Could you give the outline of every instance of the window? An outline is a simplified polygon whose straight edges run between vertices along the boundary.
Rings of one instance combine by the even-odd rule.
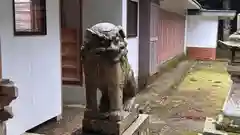
[[[45,0],[13,0],[13,4],[14,30],[14,35],[46,35],[46,5]]]
[[[127,7],[127,37],[137,37],[138,33],[138,2],[132,1],[133,0],[128,0]]]

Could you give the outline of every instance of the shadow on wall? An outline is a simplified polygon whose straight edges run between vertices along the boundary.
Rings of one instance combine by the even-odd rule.
[[[73,104],[78,104],[85,105],[86,103],[85,88],[83,87],[78,86],[64,85],[63,87],[62,85],[63,103],[64,105]],[[98,102],[100,101],[101,93],[99,90],[97,94],[98,96]]]
[[[85,87],[70,85],[63,85],[62,87],[63,103],[64,105],[75,104],[79,104],[84,105],[86,104],[86,100]],[[101,93],[99,90],[97,94],[98,104],[99,102],[101,97]],[[138,84],[137,78],[136,81]]]

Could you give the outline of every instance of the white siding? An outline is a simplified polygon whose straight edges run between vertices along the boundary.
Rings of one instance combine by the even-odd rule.
[[[217,44],[218,23],[218,17],[213,17],[195,16],[188,16],[187,19],[187,47],[191,47],[210,48],[216,48]]]
[[[9,78],[16,82],[16,84],[19,89],[19,97],[11,105],[13,108],[14,118],[7,122],[7,135],[19,135],[29,129],[36,126],[41,123],[60,114],[61,114],[61,69],[60,46],[59,19],[59,0],[46,0],[47,12],[47,36],[34,36],[14,37],[13,32],[13,19],[12,0],[0,0],[0,29],[2,61],[2,68],[3,78]]]

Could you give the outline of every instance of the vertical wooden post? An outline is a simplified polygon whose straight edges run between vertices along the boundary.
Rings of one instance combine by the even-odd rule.
[[[64,5],[64,1],[62,0],[60,0],[60,19],[61,23],[60,21],[61,27],[62,28],[64,28],[66,25],[66,21],[65,23],[66,18],[65,20],[64,6],[62,5]]]
[[[82,0],[79,0],[79,10],[80,18],[78,32],[78,49],[80,50],[81,47],[83,43],[83,35],[82,22],[82,18],[83,20],[82,16],[82,12],[83,6],[82,8],[83,4],[82,6]],[[80,86],[83,86],[84,82],[84,76],[83,67],[80,54],[78,56],[79,60],[78,58],[79,64],[79,68],[80,82]]]

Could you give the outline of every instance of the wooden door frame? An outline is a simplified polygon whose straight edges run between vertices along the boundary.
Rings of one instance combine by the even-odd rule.
[[[79,0],[79,5],[80,9],[79,10],[80,14],[79,12],[80,17],[78,33],[78,47],[79,53],[81,48],[83,41],[83,34],[82,21],[83,17],[82,19],[82,12],[83,6],[82,8],[83,3],[82,5],[82,0]],[[80,63],[79,68],[79,72],[80,78],[79,76],[80,80],[80,86],[83,86],[83,66],[81,60],[81,56],[79,55],[78,59],[79,61],[79,65]]]
[[[63,81],[63,77],[62,70],[63,72],[62,65],[62,42],[61,44],[61,50],[60,48],[61,54],[60,52],[61,56],[61,80],[63,85],[78,85],[83,86],[83,67],[81,61],[81,59],[80,54],[77,58],[77,59],[79,62],[79,79],[81,80],[77,81]],[[80,20],[79,29],[77,29],[77,48],[80,52],[80,50],[82,43],[83,40],[82,37],[83,39],[82,32],[83,34],[82,29],[82,0],[79,0],[79,4]],[[60,36],[61,38],[62,23],[64,23],[62,18],[64,17],[63,12],[63,0],[60,0],[59,6],[60,8],[60,12],[59,10],[60,16]]]
[[[79,39],[81,39],[77,42],[79,42],[78,48],[79,46],[79,52],[81,48],[83,43],[83,35],[82,20],[83,20],[82,15],[83,6],[81,5],[83,5],[82,0],[79,0],[79,5],[80,9],[79,10],[80,14],[78,15],[80,15],[80,19],[79,24],[80,22],[79,27],[79,37],[80,35]],[[83,67],[81,59],[81,56],[79,56],[80,65],[79,66],[79,70],[80,74],[79,72],[80,78],[79,76],[80,80],[80,86],[83,86],[83,75],[84,71],[83,73]]]

